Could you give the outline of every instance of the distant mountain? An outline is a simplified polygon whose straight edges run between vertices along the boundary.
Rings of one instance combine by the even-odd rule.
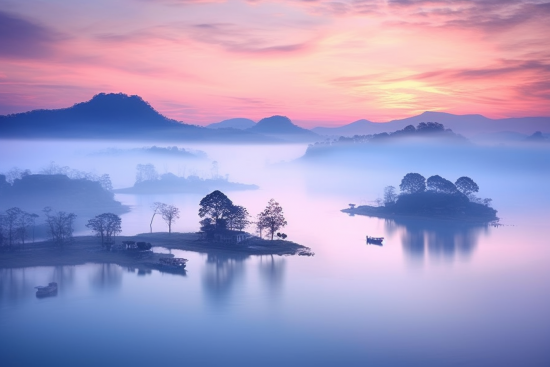
[[[258,133],[269,136],[274,136],[282,138],[285,140],[294,141],[312,141],[319,140],[319,135],[309,130],[300,127],[292,123],[292,121],[286,116],[275,115],[275,116],[268,117],[261,120],[254,126],[246,130],[251,132]]]
[[[205,127],[218,129],[219,128],[230,128],[243,130],[255,126],[256,123],[253,120],[245,118],[233,118],[231,119],[224,120],[222,121],[217,123],[213,123],[206,126]]]
[[[490,119],[484,116],[476,114],[464,115],[456,115],[448,113],[427,111],[419,115],[403,119],[399,119],[381,123],[374,123],[367,120],[359,120],[344,126],[333,128],[324,128],[318,127],[311,130],[317,133],[330,136],[343,136],[364,135],[373,134],[401,129],[409,125],[416,125],[421,122],[437,122],[443,124],[457,133],[467,136],[507,131],[525,134],[531,134],[536,131],[550,131],[550,117],[530,117],[498,119]]]
[[[130,96],[121,93],[115,94],[108,94],[102,93],[95,96],[89,101],[76,104],[69,108],[49,110],[37,110],[4,116],[0,116],[0,138],[86,138],[191,141],[252,142],[280,142],[280,139],[265,136],[244,130],[224,129],[219,130],[185,124],[172,119],[167,118],[159,113],[139,96]]]

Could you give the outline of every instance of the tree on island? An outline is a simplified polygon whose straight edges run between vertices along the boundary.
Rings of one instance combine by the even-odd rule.
[[[206,218],[200,224],[209,224],[215,230],[225,229],[227,225],[227,219],[231,212],[233,207],[232,201],[224,194],[220,190],[215,190],[202,199],[199,204],[200,208],[198,213],[200,218]]]
[[[400,190],[405,193],[411,194],[415,193],[424,192],[426,189],[426,179],[421,175],[417,173],[407,173],[402,180],[400,186]]]
[[[261,229],[267,229],[268,233],[271,237],[271,240],[273,240],[274,234],[281,228],[286,226],[287,222],[284,217],[283,210],[279,203],[272,198],[263,212],[258,215],[258,220],[257,225],[261,233]]]
[[[72,213],[67,213],[63,211],[56,212],[54,213],[51,207],[45,207],[43,211],[44,211],[46,218],[46,222],[48,226],[48,232],[50,235],[53,242],[58,245],[61,246],[72,241],[73,227],[74,220],[76,219],[76,214]]]
[[[445,179],[438,175],[435,175],[428,178],[427,183],[427,189],[439,193],[448,194],[452,194],[457,193],[457,189],[455,185],[450,181]]]
[[[101,238],[101,246],[110,246],[114,241],[113,237],[114,237],[121,232],[121,219],[118,215],[111,213],[103,213],[89,220],[86,226],[92,230],[97,236]]]
[[[161,214],[163,210],[167,205],[167,204],[159,202],[154,202],[151,207],[153,209],[153,213],[152,218],[150,224],[150,233],[152,233],[152,226],[154,218],[157,214]]]
[[[455,183],[456,188],[462,193],[467,196],[470,197],[470,195],[479,191],[479,187],[471,178],[464,176],[459,178],[458,178],[456,182]]]
[[[0,246],[12,246],[19,242],[24,245],[26,240],[28,231],[30,226],[33,226],[33,233],[34,231],[34,222],[38,215],[26,212],[17,207],[13,207],[6,210],[4,214],[0,214]]]
[[[159,176],[154,165],[152,164],[138,164],[136,167],[137,171],[136,176],[136,182],[139,183],[145,181],[154,180],[158,179]]]
[[[227,216],[227,228],[230,230],[236,230],[241,231],[245,229],[250,223],[249,219],[248,221],[249,215],[247,209],[241,206],[232,205],[229,212]]]
[[[384,190],[384,205],[388,206],[389,205],[394,204],[397,200],[398,196],[397,194],[394,186],[386,186]]]
[[[162,207],[161,212],[162,217],[168,225],[169,231],[170,234],[171,232],[171,227],[174,222],[179,218],[180,214],[179,215],[179,210],[177,207],[170,205],[166,205]]]

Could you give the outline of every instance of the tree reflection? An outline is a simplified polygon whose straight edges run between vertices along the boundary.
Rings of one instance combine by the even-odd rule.
[[[274,295],[278,293],[281,288],[284,281],[285,259],[281,257],[275,259],[272,255],[267,256],[260,256],[259,266],[260,274],[270,292]]]
[[[97,271],[91,277],[90,282],[96,289],[103,290],[111,290],[119,288],[121,286],[123,273],[122,274],[122,269],[120,266],[113,264],[97,264]]]
[[[431,258],[440,258],[452,260],[458,255],[466,258],[471,256],[477,245],[479,237],[482,233],[487,233],[488,229],[488,225],[430,220],[416,219],[408,219],[401,218],[385,220],[386,232],[395,232],[396,227],[400,230],[403,249],[408,258],[414,260],[423,260],[427,255]]]
[[[215,305],[220,305],[226,302],[236,282],[241,279],[244,272],[244,260],[248,258],[248,255],[235,256],[231,256],[223,254],[208,254],[205,268],[203,276],[203,285],[206,293]]]

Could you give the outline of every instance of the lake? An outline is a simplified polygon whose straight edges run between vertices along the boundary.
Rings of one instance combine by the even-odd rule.
[[[419,172],[427,176],[441,172],[452,181],[465,173],[481,185],[480,196],[491,197],[503,225],[498,227],[466,225],[434,220],[390,220],[348,215],[339,211],[350,203],[367,204],[381,196],[384,185],[398,186],[401,178],[412,169],[406,159],[379,172],[360,165],[352,168],[288,163],[303,155],[306,145],[238,146],[177,144],[206,152],[210,160],[194,162],[156,158],[99,158],[89,153],[116,145],[112,142],[3,142],[0,147],[2,173],[14,166],[37,171],[53,160],[62,165],[110,174],[116,188],[132,186],[136,163],[154,163],[159,171],[190,172],[207,177],[213,160],[217,161],[221,175],[229,174],[229,180],[261,186],[255,191],[225,192],[234,203],[245,206],[255,217],[273,197],[282,205],[288,224],[283,230],[291,241],[313,248],[315,257],[282,256],[244,257],[209,256],[197,253],[172,250],[175,255],[189,259],[186,276],[129,269],[107,264],[11,269],[0,269],[0,353],[2,366],[190,365],[195,366],[366,366],[550,366],[550,243],[548,177],[550,172],[505,170],[494,172],[472,164],[471,172],[454,172],[449,162],[434,162],[430,172]],[[180,207],[181,214],[172,231],[198,231],[198,203],[204,194],[138,195],[116,194],[116,199],[132,208],[122,217],[124,235],[148,232],[152,202],[160,201]],[[33,287],[57,281],[60,289],[56,297],[37,299]],[[365,235],[386,237],[382,246],[366,245]],[[155,217],[153,231],[167,231],[167,225]],[[133,143],[117,143],[117,147],[145,146]],[[87,234],[85,228],[78,228],[76,234]],[[156,246],[155,251],[169,252]]]

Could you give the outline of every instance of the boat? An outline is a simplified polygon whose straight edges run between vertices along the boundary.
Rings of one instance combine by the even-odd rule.
[[[36,286],[35,288],[37,289],[36,294],[37,297],[44,297],[57,295],[57,284],[56,282],[52,282],[45,286]]]
[[[366,240],[367,244],[381,245],[379,246],[381,246],[384,239],[384,237],[374,237],[366,236]]]
[[[184,269],[188,260],[183,258],[160,258],[159,261],[160,265],[164,267],[179,269]]]

